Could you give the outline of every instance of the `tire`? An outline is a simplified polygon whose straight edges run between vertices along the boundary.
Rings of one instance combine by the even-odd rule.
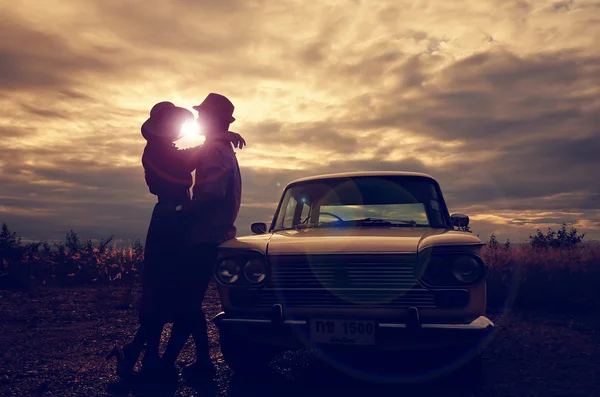
[[[222,332],[220,335],[220,345],[223,358],[227,364],[236,374],[243,375],[254,375],[265,374],[270,370],[269,365],[278,352],[277,350],[271,347],[237,339]]]

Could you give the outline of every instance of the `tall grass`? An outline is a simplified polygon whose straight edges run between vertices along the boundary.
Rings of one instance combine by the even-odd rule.
[[[576,311],[600,308],[600,244],[582,244],[573,246],[551,247],[542,247],[522,244],[508,248],[488,245],[482,249],[483,257],[488,266],[487,281],[489,307],[510,306],[543,308],[551,310],[571,310]]]
[[[583,235],[578,236],[573,229],[568,233],[555,233],[551,230],[545,235],[538,231],[537,235],[531,237],[530,243],[500,245],[493,234],[481,252],[488,267],[487,277],[488,305],[492,308],[511,306],[526,308],[542,308],[554,310],[581,310],[600,309],[600,244],[582,243]],[[23,244],[4,224],[0,236],[0,288],[30,288],[40,285],[110,284],[124,282],[132,285],[143,267],[143,245],[138,241],[128,248],[117,248],[112,242],[112,237],[94,244],[90,241],[82,242],[73,230],[67,234],[64,242],[51,245],[47,243]]]
[[[0,288],[30,288],[37,285],[68,285],[117,282],[121,281],[130,282],[137,276],[142,269],[143,263],[143,247],[139,240],[127,248],[117,248],[112,238],[104,239],[95,244],[90,240],[82,242],[74,231],[70,231],[66,236],[64,242],[51,244],[45,242],[29,244],[22,244],[20,239],[3,224],[0,233]]]

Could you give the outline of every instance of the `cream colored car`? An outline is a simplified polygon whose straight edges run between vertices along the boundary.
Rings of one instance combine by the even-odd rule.
[[[486,317],[486,266],[479,253],[483,244],[478,237],[454,228],[468,225],[469,219],[466,215],[450,215],[437,180],[426,174],[402,172],[362,172],[316,176],[293,181],[285,188],[271,224],[256,223],[251,226],[255,235],[229,240],[221,245],[215,271],[223,311],[213,319],[219,330],[221,348],[225,360],[235,372],[263,371],[276,353],[293,349],[312,349],[333,365],[346,371],[354,371],[361,363],[372,369],[375,363],[406,364],[410,379],[450,370],[470,376],[479,375],[481,349],[495,325]],[[410,371],[434,363],[433,370]],[[418,360],[426,362],[423,366],[412,365]],[[402,367],[393,374],[404,374]],[[384,370],[375,370],[378,377]]]

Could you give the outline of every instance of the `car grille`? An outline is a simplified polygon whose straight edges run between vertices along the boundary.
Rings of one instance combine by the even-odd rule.
[[[279,303],[286,307],[368,307],[377,308],[436,307],[434,295],[418,283],[415,275],[416,255],[411,254],[395,255],[337,255],[287,255],[269,256],[272,272],[269,284],[256,295],[254,304],[260,306],[270,306]]]

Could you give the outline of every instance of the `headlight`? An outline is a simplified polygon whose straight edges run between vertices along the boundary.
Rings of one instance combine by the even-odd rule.
[[[443,259],[438,256],[429,256],[424,262],[421,266],[421,272],[420,276],[424,279],[426,283],[433,285],[438,285],[444,283],[446,277],[446,273],[444,268],[445,264]]]
[[[465,284],[469,284],[474,282],[481,277],[484,270],[482,265],[475,257],[468,255],[461,255],[454,259],[452,263],[452,273],[455,278],[460,282]]]
[[[423,284],[429,287],[437,288],[456,287],[463,287],[477,283],[484,277],[487,268],[481,258],[474,254],[457,252],[445,252],[439,249],[438,252],[426,251],[422,252],[419,260],[418,271],[417,275]]]
[[[240,268],[236,262],[230,259],[225,259],[218,264],[216,271],[216,273],[220,280],[227,284],[231,284],[237,281],[239,277]]]
[[[265,262],[259,259],[252,259],[245,264],[244,269],[244,274],[246,278],[250,283],[255,284],[261,283],[266,277],[267,269]]]

